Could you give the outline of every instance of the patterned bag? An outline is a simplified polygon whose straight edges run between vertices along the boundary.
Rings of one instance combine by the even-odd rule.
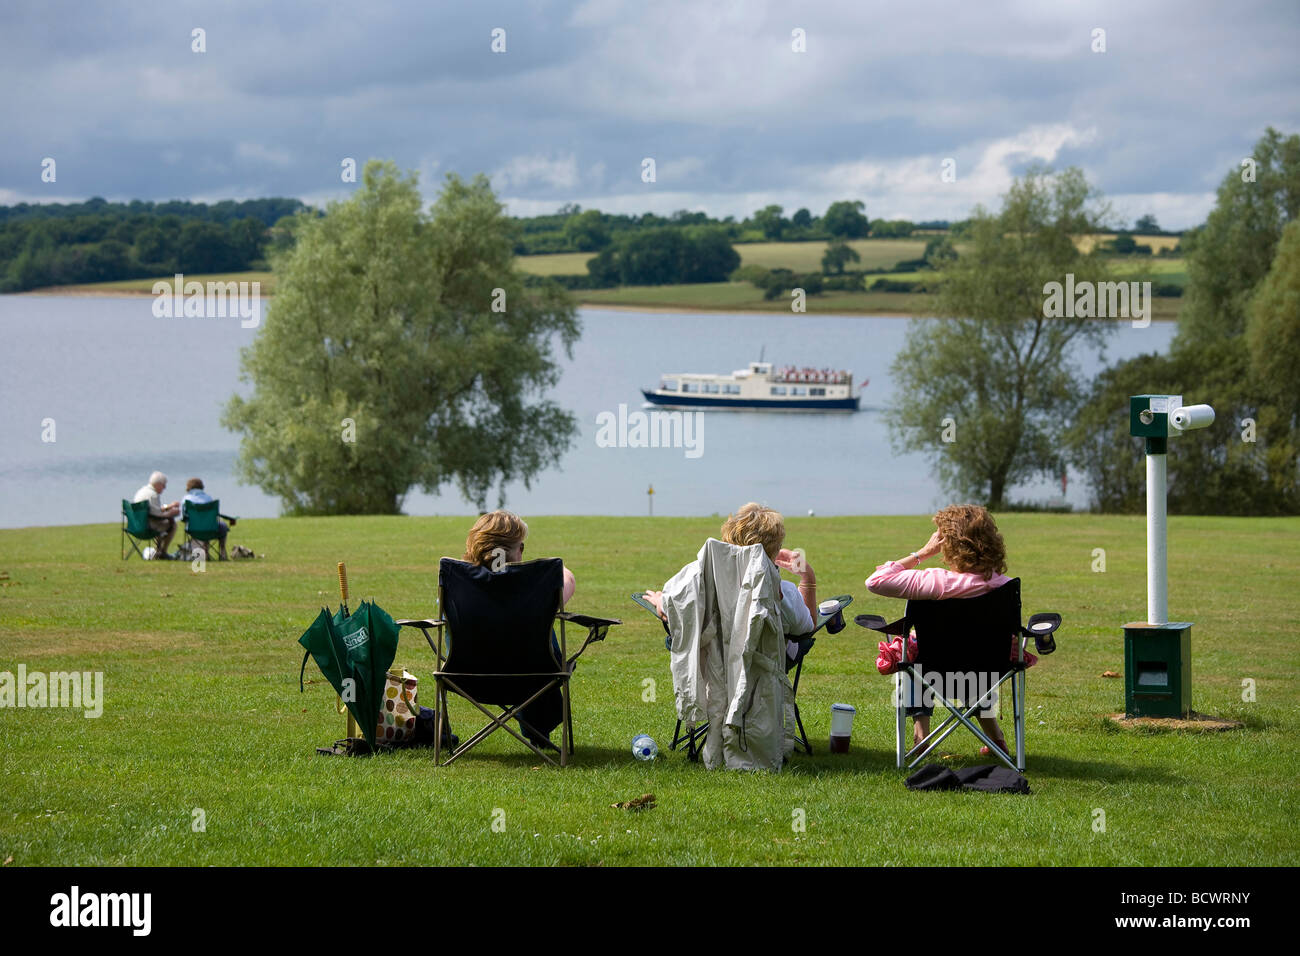
[[[387,671],[376,735],[376,743],[381,746],[401,746],[410,744],[415,736],[416,718],[420,710],[417,699],[418,690],[416,677],[403,669],[400,676]]]

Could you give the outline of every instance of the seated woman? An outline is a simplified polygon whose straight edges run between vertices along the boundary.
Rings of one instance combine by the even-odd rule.
[[[992,516],[985,508],[974,505],[952,505],[932,516],[936,529],[924,546],[903,558],[879,565],[865,583],[870,592],[882,596],[906,599],[941,600],[975,597],[994,590],[1007,582],[1005,544]],[[907,715],[913,717],[914,743],[919,743],[928,733],[933,708],[917,704],[923,689],[916,680],[903,680],[902,689]],[[986,734],[1006,752],[1007,745],[996,718],[998,698],[995,690],[978,718]],[[941,552],[947,568],[918,569],[919,564]],[[988,747],[981,747],[981,754],[988,754]]]
[[[784,549],[785,529],[782,513],[750,501],[728,518],[721,527],[721,540],[737,546],[761,545],[770,560],[780,568],[798,576],[799,585],[781,579],[781,610],[784,634],[794,636],[807,634],[813,630],[817,611],[816,578],[812,567],[801,553]],[[662,591],[647,591],[644,596],[656,609],[663,620],[667,620],[662,605]],[[799,643],[787,639],[786,645],[788,660],[798,660],[801,648]]]
[[[469,532],[463,560],[497,572],[509,564],[522,562],[528,525],[518,516],[503,509],[480,515]],[[562,720],[562,691],[556,687],[519,711],[522,732],[535,746],[557,750],[548,737]],[[571,599],[576,590],[576,579],[568,568],[564,566],[561,607]],[[552,631],[552,646],[557,668],[562,664],[559,646]],[[529,725],[539,733],[534,735]]]

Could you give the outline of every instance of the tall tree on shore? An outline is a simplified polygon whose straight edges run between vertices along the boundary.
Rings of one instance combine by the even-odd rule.
[[[1128,396],[1145,393],[1181,394],[1189,401],[1211,404],[1216,410],[1215,424],[1180,442],[1168,461],[1169,509],[1172,513],[1257,515],[1300,512],[1300,476],[1296,459],[1300,446],[1300,343],[1300,307],[1296,299],[1300,253],[1296,223],[1300,216],[1300,135],[1286,137],[1270,127],[1255,145],[1249,159],[1226,173],[1206,223],[1190,235],[1186,287],[1175,340],[1167,355],[1143,355],[1117,363],[1099,377],[1083,401],[1068,436],[1071,459],[1091,485],[1095,509],[1136,512],[1143,508],[1144,474],[1142,441],[1128,436]]]
[[[1107,272],[1099,251],[1081,252],[1074,240],[1103,230],[1110,211],[1077,168],[1057,174],[1037,165],[1013,183],[998,214],[976,207],[965,239],[970,249],[948,264],[934,306],[939,319],[913,320],[904,346],[891,366],[899,400],[887,415],[895,451],[920,452],[931,458],[943,487],[953,495],[980,501],[995,509],[1005,506],[1010,486],[1042,474],[1060,474],[1060,434],[1080,379],[1070,352],[1077,343],[1101,347],[1109,325],[1086,316],[1048,317],[1046,286],[1050,283],[1104,282]]]
[[[223,424],[243,435],[237,467],[241,476],[279,498],[289,514],[398,513],[405,494],[415,485],[432,494],[450,481],[482,510],[492,487],[520,479],[527,485],[540,470],[558,461],[575,431],[573,416],[538,395],[558,382],[553,339],[568,352],[580,333],[574,305],[557,286],[528,291],[513,262],[513,228],[483,175],[468,183],[450,173],[430,214],[426,214],[414,174],[403,178],[391,162],[370,161],[364,169],[363,185],[349,201],[331,204],[324,218],[305,216],[292,227],[297,242],[276,261],[277,294],[256,341],[242,353],[242,377],[253,384],[251,397],[233,396],[226,407]]]

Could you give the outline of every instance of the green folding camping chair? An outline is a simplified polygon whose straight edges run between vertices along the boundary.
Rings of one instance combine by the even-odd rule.
[[[219,512],[220,502],[215,499],[207,503],[183,502],[182,507],[183,520],[185,525],[185,540],[187,544],[195,540],[202,542],[206,553],[208,543],[220,537],[220,519],[225,519],[232,527],[237,519]]]
[[[144,560],[144,555],[136,540],[144,541],[158,550],[163,535],[150,526],[149,501],[132,502],[122,499],[121,547],[123,560],[129,560],[132,550]]]

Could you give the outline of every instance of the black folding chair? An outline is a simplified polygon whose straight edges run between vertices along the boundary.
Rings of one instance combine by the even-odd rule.
[[[879,615],[857,615],[856,624],[889,635],[900,636],[906,645],[908,632],[915,628],[917,649],[915,661],[903,661],[896,676],[896,755],[898,768],[913,768],[959,726],[964,726],[988,746],[989,752],[1017,771],[1025,770],[1025,642],[1032,635],[1040,654],[1049,654],[1056,648],[1051,635],[1062,624],[1060,614],[1044,612],[1032,615],[1027,627],[1021,625],[1020,578],[1013,579],[996,589],[976,597],[946,600],[909,600],[903,617],[889,624]],[[950,715],[913,748],[905,749],[904,735],[906,715],[902,681],[911,679],[947,709]],[[996,689],[1009,680],[1011,686],[1016,737],[1014,762],[970,719],[973,714],[989,705]],[[961,708],[953,701],[961,698]]]
[[[815,634],[839,617],[842,628],[842,611],[854,600],[848,595],[841,595],[832,599],[836,604],[836,608],[828,614],[818,614],[815,620],[816,626],[808,634],[796,636],[788,635],[787,640],[798,642],[799,650],[796,658],[792,660],[786,654],[786,672],[794,671],[792,685],[793,699],[792,703],[797,729],[796,742],[809,756],[813,752],[803,725],[797,701],[797,696],[803,661],[815,643]],[[709,726],[708,722],[683,727],[683,720],[677,719],[669,750],[675,750],[685,743],[688,760],[698,761]],[[644,592],[635,592],[629,596],[633,601],[653,615],[662,624],[665,634],[665,648],[671,652],[672,637],[667,624],[659,615],[655,608],[644,596]]]
[[[558,764],[565,767],[573,751],[570,679],[576,661],[591,643],[604,639],[610,626],[623,623],[619,620],[597,618],[562,611],[563,563],[558,557],[508,565],[500,571],[444,557],[439,565],[439,593],[442,616],[439,620],[400,620],[397,624],[420,628],[436,657],[435,688],[438,705],[433,755],[438,766],[448,765],[501,728],[549,763],[556,763],[548,753],[506,723],[514,718],[534,740],[547,736],[529,721],[529,713],[546,713],[552,705],[547,695],[558,689],[562,735]],[[448,691],[470,701],[490,722],[455,748],[444,763],[440,755]],[[587,638],[577,653],[567,657],[566,624],[570,623],[587,628]],[[558,659],[552,645],[556,620],[559,624]],[[494,714],[487,706],[499,707],[502,714]]]

